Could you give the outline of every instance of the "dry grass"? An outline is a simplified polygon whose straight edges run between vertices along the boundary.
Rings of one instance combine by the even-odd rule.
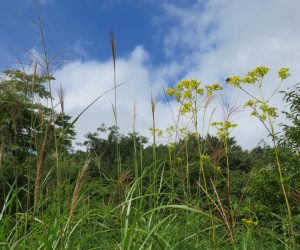
[[[88,169],[90,163],[90,159],[88,159],[85,163],[84,165],[78,174],[77,180],[75,186],[73,193],[72,199],[70,212],[69,213],[69,217],[68,221],[71,221],[74,215],[74,214],[78,200],[79,195],[84,179],[86,173]]]
[[[46,155],[47,157],[48,147],[49,146],[51,139],[50,132],[51,124],[52,122],[50,121],[46,129],[43,142],[41,147],[38,153],[38,158],[37,165],[35,182],[34,199],[34,209],[36,210],[38,206],[40,194],[42,179],[44,171],[45,163]]]

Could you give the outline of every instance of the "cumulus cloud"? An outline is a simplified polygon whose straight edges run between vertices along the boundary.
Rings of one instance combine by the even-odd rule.
[[[157,126],[163,128],[171,124],[172,116],[169,105],[163,98],[162,85],[174,83],[182,78],[195,78],[200,79],[205,83],[219,81],[224,84],[226,77],[235,74],[244,74],[249,70],[258,65],[266,65],[271,67],[270,75],[265,80],[265,96],[270,95],[278,82],[277,73],[278,69],[286,66],[291,68],[292,77],[287,80],[287,86],[294,84],[300,80],[299,62],[300,50],[298,26],[300,19],[298,12],[300,2],[295,0],[285,1],[275,0],[259,1],[261,0],[205,1],[199,1],[191,5],[166,1],[161,5],[164,12],[164,17],[172,21],[174,25],[164,32],[164,51],[170,60],[164,65],[151,65],[151,55],[142,46],[138,46],[126,57],[117,59],[117,77],[118,83],[127,82],[118,88],[118,120],[123,133],[131,131],[132,125],[132,112],[134,100],[137,104],[138,109],[137,128],[142,134],[149,135],[148,129],[151,125],[151,116],[150,99],[151,93],[157,97]],[[82,61],[78,60],[65,65],[55,73],[56,78],[66,86],[66,108],[72,115],[76,115],[96,97],[113,86],[113,69],[111,60],[105,61]],[[114,123],[111,105],[113,98],[113,94],[108,94],[83,115],[77,124],[79,140],[83,140],[83,134],[93,130],[103,122],[110,126]],[[246,112],[239,114],[236,121],[239,125],[233,132],[241,145],[247,148],[255,147],[261,138],[266,138],[267,133],[264,128],[254,117],[250,117]],[[234,89],[226,87],[225,94],[235,103],[241,105],[249,98]],[[276,95],[273,103],[283,110],[282,96]],[[159,25],[165,20],[156,16],[154,24]],[[170,106],[176,109],[176,104],[171,101]],[[217,113],[215,120],[221,116]],[[178,56],[179,49],[182,53]]]
[[[297,10],[300,6],[300,2],[291,0],[284,2],[278,0],[258,1],[236,0],[232,1],[199,1],[192,6],[187,7],[170,3],[165,3],[164,8],[167,15],[178,22],[166,35],[164,44],[169,55],[176,54],[176,50],[187,48],[188,53],[181,60],[189,63],[185,78],[196,77],[206,82],[217,81],[224,83],[225,78],[234,74],[244,74],[256,66],[261,65],[271,66],[270,76],[265,81],[265,96],[270,95],[278,83],[277,77],[277,70],[285,66],[290,67],[292,75],[285,84],[289,86],[299,81],[300,77],[299,66],[300,43],[299,43],[300,35],[297,31],[300,20]],[[261,138],[265,138],[267,134],[262,125],[244,114],[237,122],[241,125],[235,130],[234,134],[242,145],[246,147],[253,147]],[[230,98],[242,104],[248,97],[241,95],[239,91],[229,89],[225,91]],[[276,95],[273,102],[279,109],[283,109],[282,96]]]
[[[136,123],[137,131],[144,135],[149,135],[148,127],[151,128],[151,92],[154,96],[158,96],[162,92],[162,85],[170,72],[175,70],[173,64],[168,71],[167,66],[157,70],[155,69],[151,70],[144,65],[148,61],[149,55],[141,46],[137,46],[130,54],[127,58],[120,58],[116,60],[117,70],[117,84],[125,83],[117,88],[117,108],[118,124],[123,134],[132,131],[132,118],[134,102],[136,103],[138,113]],[[66,111],[75,116],[97,97],[114,86],[113,79],[113,69],[111,60],[101,62],[97,61],[75,61],[66,65],[55,72],[56,80],[56,84],[63,83],[66,94],[65,99],[66,107]],[[93,131],[103,123],[109,126],[114,125],[114,118],[112,108],[114,101],[114,92],[112,91],[104,96],[83,115],[76,125],[79,136],[78,140],[82,142],[84,133]],[[171,114],[169,108],[165,102],[161,101],[157,103],[157,126],[161,127],[165,127],[171,119]]]

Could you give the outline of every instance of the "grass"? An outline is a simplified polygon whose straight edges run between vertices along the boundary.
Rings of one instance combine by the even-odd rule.
[[[1,241],[3,248],[12,249],[55,249],[79,249],[83,248],[92,249],[218,249],[232,249],[232,243],[229,237],[229,232],[226,228],[228,221],[224,213],[224,217],[214,216],[215,222],[212,227],[211,222],[211,213],[201,208],[201,204],[195,200],[185,201],[177,201],[177,197],[179,190],[175,190],[170,187],[170,181],[164,177],[163,167],[158,174],[162,177],[155,184],[158,188],[157,193],[152,193],[153,187],[149,186],[142,190],[138,190],[141,179],[137,179],[130,183],[125,185],[124,199],[121,204],[115,205],[107,202],[110,190],[115,184],[112,180],[102,183],[95,181],[83,185],[80,193],[78,185],[82,184],[82,170],[72,194],[73,185],[65,186],[66,192],[59,203],[53,202],[53,196],[49,193],[39,205],[39,215],[35,216],[34,210],[13,214],[11,210],[14,203],[18,202],[17,193],[23,189],[15,190],[13,186],[7,196],[4,209],[1,214],[1,225],[0,230],[2,237]],[[287,249],[289,245],[276,230],[271,231],[269,226],[245,226],[238,222],[235,237],[235,249],[279,249],[286,244]],[[145,177],[153,172],[151,168],[146,168],[141,178]],[[215,231],[215,242],[211,242],[211,226]],[[155,206],[150,207],[149,201],[152,197],[156,201]],[[56,207],[61,207],[62,211],[58,216]],[[220,210],[224,211],[223,207],[217,204]],[[123,216],[119,217],[120,207]],[[68,202],[65,209],[61,206]]]
[[[165,94],[175,98],[179,102],[180,109],[177,115],[172,109],[173,116],[179,119],[166,132],[169,144],[163,157],[159,156],[158,138],[162,132],[156,126],[156,101],[152,95],[150,103],[152,110],[152,144],[151,148],[152,164],[144,164],[145,150],[140,150],[135,129],[136,115],[136,103],[133,109],[133,145],[132,164],[129,168],[123,167],[119,134],[115,146],[116,164],[110,168],[116,169],[117,175],[106,176],[100,168],[102,152],[88,152],[83,166],[70,154],[66,154],[59,149],[59,145],[72,127],[86,110],[104,95],[101,95],[93,101],[63,130],[57,133],[54,123],[56,116],[56,106],[60,105],[64,114],[64,96],[62,88],[59,93],[60,99],[58,105],[49,97],[50,118],[42,118],[48,125],[34,129],[42,129],[42,138],[31,137],[37,152],[36,157],[24,163],[26,171],[22,175],[27,181],[19,184],[16,170],[14,182],[5,178],[5,160],[3,142],[0,151],[0,164],[2,176],[2,182],[4,194],[0,214],[0,247],[4,249],[234,249],[299,249],[299,228],[293,215],[283,174],[283,168],[279,158],[278,143],[275,130],[275,120],[277,116],[269,102],[281,85],[280,83],[268,100],[262,94],[259,99],[250,94],[251,101],[247,103],[257,117],[271,133],[279,176],[279,180],[286,207],[281,209],[279,214],[267,214],[274,219],[259,221],[247,205],[247,193],[255,174],[255,168],[251,171],[243,188],[242,194],[236,199],[232,194],[233,184],[238,179],[232,177],[230,162],[230,132],[237,125],[231,122],[232,116],[238,109],[224,104],[224,120],[211,123],[213,114],[209,115],[210,125],[216,127],[221,144],[217,147],[204,140],[204,132],[199,132],[199,120],[204,125],[208,108],[216,94],[222,87],[216,83],[206,86],[194,79],[182,81],[171,89],[166,90]],[[264,67],[257,67],[244,78],[235,76],[228,79],[229,83],[249,94],[243,87],[241,83],[257,84],[261,94],[262,80],[268,70]],[[117,107],[117,89],[120,85],[116,78],[116,40],[111,32],[111,42],[114,73],[114,86],[104,94],[114,90],[115,98],[112,108],[116,126],[118,126]],[[50,68],[40,16],[37,23],[39,29],[42,46],[42,55],[49,93],[52,93]],[[99,168],[99,178],[88,175],[90,163],[95,163]],[[179,127],[179,120],[183,117],[190,119],[191,130]],[[33,84],[36,80],[38,59],[34,59]],[[219,169],[221,159],[225,157],[225,171]],[[49,155],[48,148],[54,143],[54,155]],[[285,79],[288,73],[281,70],[281,80]],[[36,162],[36,169],[32,173],[31,164]],[[211,155],[207,152],[206,147],[214,149]],[[191,147],[196,148],[196,155],[190,152]],[[196,144],[191,146],[194,137]],[[177,138],[180,133],[182,142]],[[179,159],[179,155],[183,155],[183,159]],[[35,123],[32,119],[32,129]]]

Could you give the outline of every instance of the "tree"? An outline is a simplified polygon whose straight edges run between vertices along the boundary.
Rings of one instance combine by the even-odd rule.
[[[47,156],[58,150],[66,152],[71,148],[71,141],[75,134],[74,128],[69,121],[71,117],[64,114],[63,112],[59,113],[52,108],[47,107],[47,103],[53,98],[50,92],[46,89],[45,84],[55,78],[51,76],[40,75],[36,73],[30,74],[20,70],[14,69],[3,71],[0,81],[0,167],[2,179],[2,193],[5,193],[5,185],[10,185],[14,182],[20,186],[26,184],[28,179],[28,174],[36,165],[39,151],[45,138],[45,132],[50,133],[47,137]]]
[[[120,154],[119,156],[124,167],[124,169],[131,170],[133,169],[134,163],[133,154],[134,156],[134,139],[139,156],[143,147],[148,141],[146,137],[142,136],[137,133],[129,133],[128,135],[124,135],[119,133],[119,127],[113,126],[106,128],[105,124],[103,124],[97,128],[97,132],[89,133],[85,135],[86,140],[81,144],[87,147],[87,152],[89,152],[93,159],[91,163],[90,172],[93,176],[104,174],[116,174],[116,163],[117,157],[115,147],[116,143],[118,142],[120,146]]]
[[[285,144],[299,154],[300,150],[300,85],[299,83],[294,86],[292,90],[290,91],[283,92],[284,96],[283,100],[285,100],[290,106],[290,112],[285,112],[287,111],[282,112],[287,116],[285,117],[292,123],[291,125],[283,124],[283,128],[284,134],[283,140],[284,144]]]

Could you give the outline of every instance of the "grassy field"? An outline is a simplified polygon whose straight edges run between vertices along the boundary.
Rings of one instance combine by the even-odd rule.
[[[104,125],[95,132],[88,134],[83,144],[87,151],[75,150],[72,146],[76,123],[91,105],[104,95],[99,96],[76,117],[69,117],[64,110],[64,90],[60,87],[58,100],[53,99],[52,77],[45,47],[40,58],[34,58],[30,72],[14,69],[3,72],[0,82],[0,185],[0,249],[202,249],[300,249],[300,241],[299,100],[299,86],[284,94],[283,99],[288,103],[287,116],[292,125],[278,126],[277,119],[279,111],[269,103],[280,89],[282,84],[290,75],[288,67],[277,71],[278,84],[268,96],[263,96],[264,80],[270,69],[265,66],[257,67],[244,76],[231,76],[225,84],[214,83],[206,85],[195,79],[182,80],[164,93],[166,102],[177,100],[179,113],[172,109],[176,121],[163,131],[156,127],[157,104],[154,96],[151,101],[152,113],[151,138],[145,138],[135,131],[136,109],[133,109],[133,126],[131,134],[123,135],[118,132],[117,91],[115,41],[112,33],[111,40],[114,74],[114,84],[109,92],[115,92],[115,99],[111,109],[116,123],[107,129]],[[242,108],[224,101],[223,108],[223,120],[216,120],[208,111],[216,96],[222,95],[224,88],[237,88],[250,98],[242,107],[261,122],[269,134],[272,144],[259,145],[251,150],[243,150],[230,134],[237,125],[232,118]],[[215,135],[205,134],[202,128],[205,120],[217,131]],[[43,29],[37,22],[43,45]],[[188,126],[181,126],[181,118],[188,121]],[[166,144],[157,143],[161,137],[167,140]],[[251,88],[259,95],[253,96]]]

